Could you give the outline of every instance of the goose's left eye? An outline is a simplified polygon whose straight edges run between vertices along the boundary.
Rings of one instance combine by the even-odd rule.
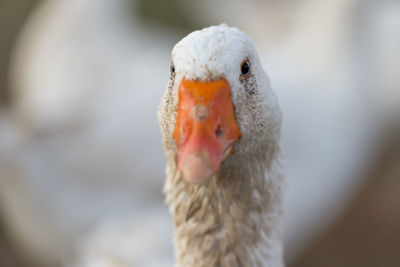
[[[245,78],[248,78],[250,73],[250,63],[248,59],[247,59],[243,61],[241,65],[241,76]]]

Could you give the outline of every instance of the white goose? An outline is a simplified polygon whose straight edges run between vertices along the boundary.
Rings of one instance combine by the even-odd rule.
[[[283,266],[283,255],[281,231],[281,185],[282,181],[279,169],[281,113],[274,93],[270,87],[268,78],[261,66],[257,53],[250,39],[238,29],[220,25],[193,32],[176,44],[172,52],[171,75],[169,83],[159,108],[159,117],[167,159],[165,191],[170,210],[174,217],[175,231],[175,256],[178,266],[206,267],[219,266]]]

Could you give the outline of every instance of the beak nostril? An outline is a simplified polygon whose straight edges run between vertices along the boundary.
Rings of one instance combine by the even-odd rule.
[[[223,132],[223,131],[220,125],[218,125],[216,130],[215,133],[218,138],[222,136]]]

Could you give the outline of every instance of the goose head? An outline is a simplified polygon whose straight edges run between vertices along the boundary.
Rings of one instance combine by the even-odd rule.
[[[281,116],[275,95],[271,89],[268,78],[261,65],[259,57],[250,38],[237,28],[224,25],[214,26],[193,32],[184,38],[173,47],[171,61],[171,73],[167,89],[159,107],[159,119],[161,126],[164,146],[169,160],[175,164],[182,178],[190,183],[197,184],[206,183],[222,169],[232,166],[241,166],[247,162],[256,161],[268,162],[268,157],[276,151],[279,140]]]

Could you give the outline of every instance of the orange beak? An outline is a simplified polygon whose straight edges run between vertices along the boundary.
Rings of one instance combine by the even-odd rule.
[[[176,142],[178,149],[178,168],[181,172],[186,180],[192,183],[197,184],[206,183],[218,170],[223,160],[228,153],[233,151],[232,144],[241,137],[241,133],[236,121],[234,113],[234,109],[231,97],[231,88],[229,83],[225,78],[210,82],[195,81],[183,79],[180,85],[177,119],[173,136]]]

